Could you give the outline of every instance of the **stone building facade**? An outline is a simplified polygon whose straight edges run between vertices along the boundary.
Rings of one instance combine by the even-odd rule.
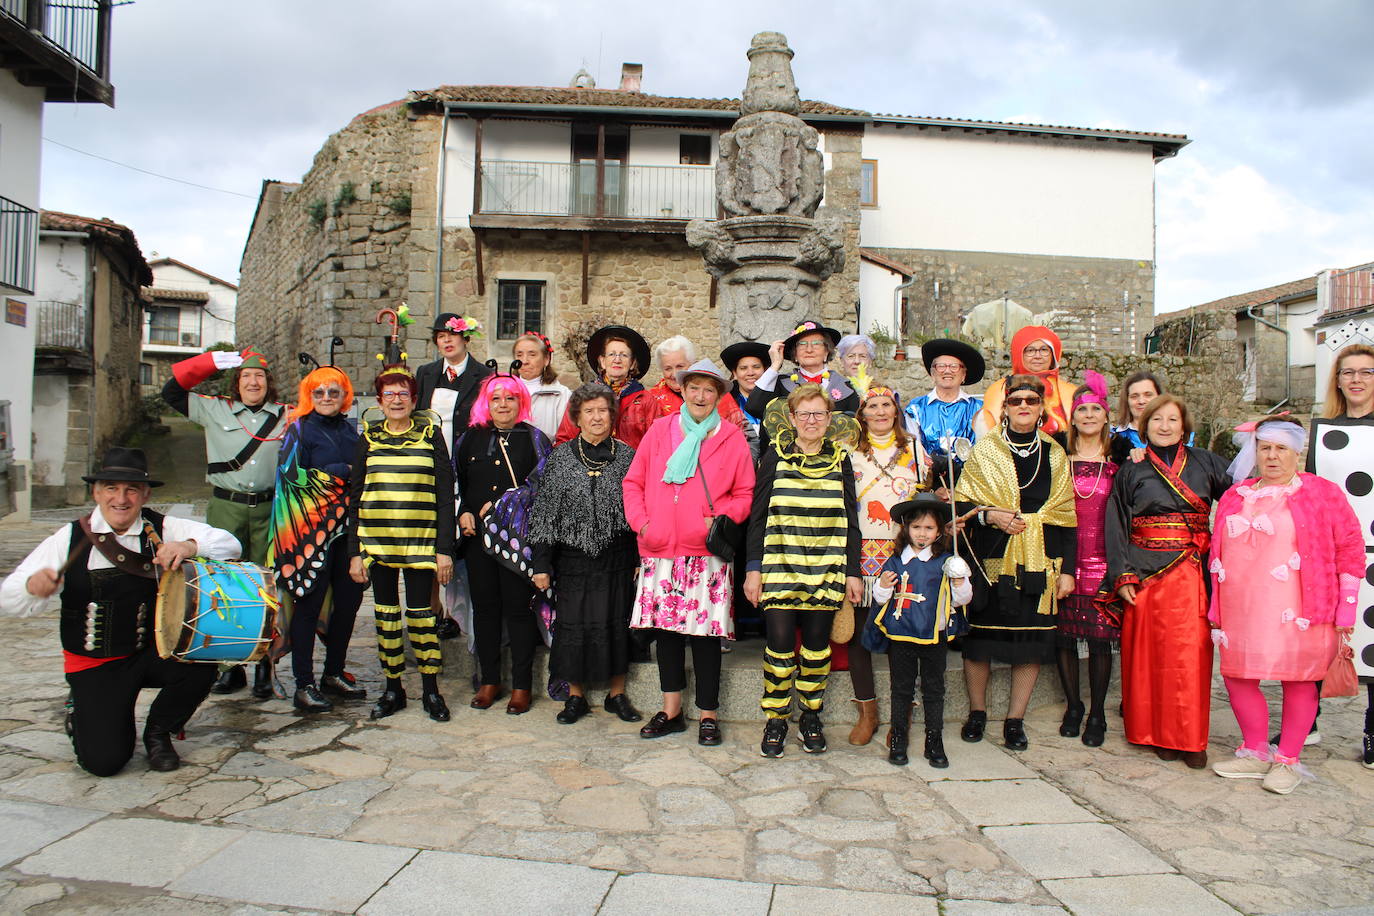
[[[684,333],[711,354],[719,341],[719,290],[683,236],[689,216],[718,217],[712,184],[718,137],[734,123],[739,101],[652,96],[633,89],[450,86],[421,92],[360,115],[326,141],[300,183],[266,181],[241,262],[238,344],[256,346],[294,378],[301,350],[323,355],[335,334],[347,341],[338,361],[364,390],[375,368],[383,330],[374,320],[378,310],[407,303],[416,323],[406,334],[411,364],[434,358],[427,327],[436,311],[474,315],[487,326],[488,337],[473,348],[478,357],[509,358],[510,327],[532,324],[525,312],[503,323],[503,297],[513,285],[538,288],[538,327],[553,340],[565,382],[575,381],[574,360],[589,327],[614,321],[633,325],[652,341]],[[1070,343],[1087,350],[1109,338],[1131,353],[1145,329],[1136,324],[1153,307],[1153,251],[1142,259],[1038,253],[1028,229],[1024,245],[1012,239],[998,251],[892,245],[874,250],[908,265],[916,279],[904,332],[918,338],[955,325],[967,309],[1014,286],[1031,287],[1015,296],[1036,311],[1056,310],[1056,326]],[[844,331],[868,330],[861,301],[860,250],[875,215],[867,132],[875,116],[821,102],[803,101],[801,117],[821,134],[825,193],[818,216],[837,219],[844,229],[845,266],[823,284],[819,318]],[[1118,207],[1151,221],[1148,188],[1155,159],[1186,144],[1186,138],[1085,131],[1068,143],[1080,151],[1115,145],[1134,151],[1129,192]],[[900,213],[892,175],[922,172],[894,153],[887,138],[884,238],[903,239],[902,218],[939,227],[940,214]],[[699,187],[706,181],[706,199],[636,202],[635,187]],[[1001,156],[1018,154],[981,121],[970,136],[989,137]],[[925,173],[920,180],[939,184],[943,176]],[[1055,243],[1072,249],[1071,234]],[[1108,299],[1116,317],[1104,316]]]

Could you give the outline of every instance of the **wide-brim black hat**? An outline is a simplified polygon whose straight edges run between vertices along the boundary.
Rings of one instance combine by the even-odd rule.
[[[961,361],[966,369],[964,384],[972,385],[981,381],[985,373],[986,366],[984,357],[976,348],[962,341],[952,339],[943,338],[926,341],[921,347],[922,360],[928,375],[935,359],[941,356],[951,356]]]
[[[163,482],[149,477],[146,454],[140,449],[113,447],[107,451],[101,465],[90,474],[82,477],[84,482],[93,483],[104,481],[113,482],[130,482],[146,484],[152,487],[162,486]]]
[[[448,330],[446,323],[450,320],[462,317],[454,313],[445,312],[436,315],[431,327],[431,332],[437,332],[443,330]]]
[[[800,338],[806,335],[814,333],[822,333],[829,341],[831,349],[837,347],[842,335],[838,330],[824,326],[814,320],[808,320],[801,323],[790,336],[784,340],[784,360],[795,361],[795,347]]]
[[[952,511],[951,505],[942,500],[931,491],[922,491],[911,499],[896,504],[889,511],[890,520],[895,524],[901,526],[918,510],[932,509],[944,515],[949,515]]]
[[[589,366],[594,371],[599,371],[598,361],[604,350],[607,339],[613,337],[623,338],[629,343],[636,366],[632,376],[640,380],[649,370],[651,362],[650,347],[642,335],[628,327],[620,325],[609,325],[596,330],[588,340],[587,355]]]
[[[720,352],[720,357],[728,372],[733,374],[739,361],[743,358],[752,356],[760,359],[766,369],[771,361],[770,347],[764,343],[752,341],[742,341],[730,345]]]

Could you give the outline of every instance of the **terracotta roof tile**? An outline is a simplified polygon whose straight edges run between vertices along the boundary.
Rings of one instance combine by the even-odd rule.
[[[143,287],[144,298],[152,300],[209,302],[209,293],[203,290],[192,290],[152,287]]]
[[[408,102],[472,102],[505,103],[515,105],[582,105],[593,107],[658,108],[667,109],[738,112],[740,99],[716,99],[661,96],[620,90],[517,86],[482,86],[464,85],[414,91],[409,94]],[[802,114],[822,116],[827,115],[866,118],[870,115],[862,110],[846,108],[815,100],[801,100]]]
[[[1186,143],[1190,141],[1186,135],[1143,131],[1061,125],[1036,124],[1032,123],[932,116],[878,113],[873,116],[875,120],[900,122],[905,121],[946,123],[956,126],[1002,130],[1053,131],[1084,133],[1107,136],[1119,136],[1123,138],[1149,138]]]

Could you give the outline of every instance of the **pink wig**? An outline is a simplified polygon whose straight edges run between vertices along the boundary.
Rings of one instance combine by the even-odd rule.
[[[470,427],[491,426],[490,401],[493,392],[499,390],[515,395],[519,401],[519,410],[516,422],[528,422],[531,416],[531,399],[527,388],[523,381],[509,375],[491,375],[484,380],[470,412]]]

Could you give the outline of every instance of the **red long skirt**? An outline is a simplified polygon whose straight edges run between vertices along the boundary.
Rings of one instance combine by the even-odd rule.
[[[1126,739],[1133,744],[1161,746],[1186,752],[1206,750],[1208,740],[1213,652],[1206,612],[1206,593],[1199,561],[1186,559],[1171,570],[1148,581],[1138,589],[1134,607],[1126,606],[1121,637],[1122,688]]]

